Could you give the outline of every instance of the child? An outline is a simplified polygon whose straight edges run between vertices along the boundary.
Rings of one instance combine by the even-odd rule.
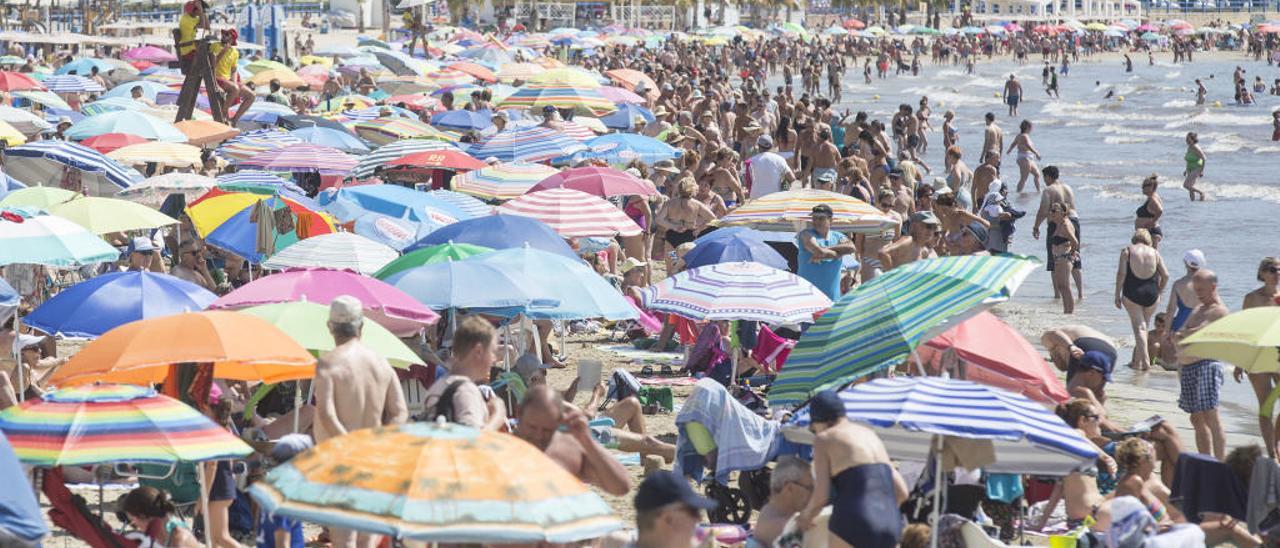
[[[1176,348],[1172,342],[1168,340],[1170,333],[1168,329],[1168,325],[1166,313],[1161,312],[1156,314],[1153,320],[1153,327],[1148,334],[1148,355],[1152,357],[1155,364],[1169,370],[1177,370]]]

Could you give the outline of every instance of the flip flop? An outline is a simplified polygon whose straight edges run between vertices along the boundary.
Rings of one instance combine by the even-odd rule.
[[[649,377],[654,376],[654,368],[650,365],[644,365],[640,371],[638,376]]]

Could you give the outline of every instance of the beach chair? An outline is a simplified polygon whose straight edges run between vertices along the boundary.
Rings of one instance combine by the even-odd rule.
[[[65,530],[93,548],[136,548],[139,544],[117,533],[90,508],[82,496],[72,494],[66,486],[61,467],[55,467],[42,472],[41,489],[50,504],[49,517],[53,524]]]
[[[996,539],[991,538],[977,523],[970,521],[966,521],[960,528],[962,538],[967,548],[1006,548],[1008,545]]]

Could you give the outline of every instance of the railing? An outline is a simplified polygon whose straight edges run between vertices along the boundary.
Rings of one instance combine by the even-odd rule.
[[[612,17],[614,21],[626,23],[631,26],[648,29],[667,30],[673,30],[676,26],[677,13],[674,6],[646,5],[633,6],[615,4],[612,8]]]
[[[517,19],[526,21],[531,20],[545,20],[550,27],[572,26],[576,17],[577,3],[544,2],[540,1],[536,3],[522,2],[516,4],[514,12]]]
[[[1181,13],[1263,13],[1280,11],[1280,1],[1274,0],[1150,0],[1142,2],[1144,11],[1168,13],[1176,12]]]

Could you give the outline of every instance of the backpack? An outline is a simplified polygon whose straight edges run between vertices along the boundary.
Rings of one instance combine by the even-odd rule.
[[[455,423],[453,399],[459,387],[469,381],[463,380],[449,383],[443,391],[434,406],[426,410],[422,419],[425,421],[435,421],[439,417],[443,416],[446,422]]]

